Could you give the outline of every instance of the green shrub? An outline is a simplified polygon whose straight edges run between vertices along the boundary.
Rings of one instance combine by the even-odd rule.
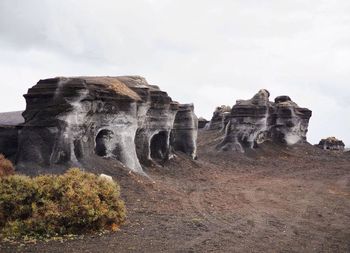
[[[14,167],[12,163],[12,162],[5,158],[6,157],[2,154],[0,154],[0,177],[2,177],[10,175],[14,173]]]
[[[32,178],[26,176],[16,175],[0,178],[0,230],[3,237],[19,237],[28,236],[35,237],[46,236],[46,237],[69,234],[79,234],[90,231],[95,231],[108,229],[115,230],[122,224],[126,216],[124,203],[120,198],[120,188],[116,182],[100,178],[94,174],[82,172],[78,169],[74,168],[62,175],[44,175]]]

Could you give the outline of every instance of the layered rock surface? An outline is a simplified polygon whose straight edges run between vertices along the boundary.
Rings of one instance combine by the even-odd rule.
[[[331,150],[344,151],[345,149],[345,145],[343,141],[338,139],[334,137],[327,137],[329,138],[321,139],[321,140],[318,145],[315,145],[318,147],[325,150]]]
[[[198,129],[200,129],[205,128],[210,121],[209,121],[202,117],[199,117],[198,120]]]
[[[223,105],[216,108],[210,121],[209,124],[208,128],[212,130],[219,129],[223,129],[228,121],[228,116],[229,116],[231,111],[231,107],[229,106]]]
[[[142,172],[142,164],[147,165],[168,159],[172,149],[183,151],[193,157],[196,149],[184,148],[180,145],[192,147],[195,143],[197,127],[196,118],[192,109],[186,111],[186,117],[178,116],[183,114],[184,109],[156,86],[149,85],[144,78],[136,76],[125,76],[123,77],[77,77],[67,78],[61,77],[50,79],[41,80],[24,95],[28,106],[23,114],[25,121],[19,134],[17,160],[18,166],[49,166],[60,164],[78,165],[87,158],[98,156],[117,160],[134,171]],[[171,131],[179,131],[188,138],[176,139],[173,147],[170,139]],[[174,123],[176,117],[180,117],[184,121],[188,120],[189,122]]]
[[[198,120],[194,112],[194,108],[193,104],[181,104],[175,118],[173,130],[171,135],[171,139],[172,145],[175,149],[183,152],[187,154],[190,154],[193,159],[196,159],[197,153],[197,147],[196,140],[197,142],[198,124]]]
[[[306,137],[309,120],[311,116],[311,111],[305,108],[300,107],[287,96],[281,96],[276,98],[274,102],[269,101],[270,93],[266,90],[260,90],[252,99],[246,100],[238,100],[229,113],[225,117],[223,122],[225,129],[225,133],[222,141],[217,148],[223,150],[231,150],[243,152],[248,148],[253,148],[268,140],[278,143],[285,143],[290,145],[306,141]]]

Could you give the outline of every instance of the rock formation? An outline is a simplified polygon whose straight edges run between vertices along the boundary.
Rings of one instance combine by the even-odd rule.
[[[209,122],[209,121],[202,117],[199,117],[198,120],[198,129],[202,129],[206,127]]]
[[[136,172],[142,172],[141,164],[148,165],[168,159],[172,149],[182,151],[193,157],[196,157],[196,146],[197,120],[193,111],[193,105],[180,105],[169,97],[166,92],[160,90],[157,86],[149,85],[144,78],[136,76],[127,76],[123,77],[77,77],[67,78],[61,77],[41,80],[24,95],[27,103],[26,109],[23,113],[25,121],[22,125],[18,137],[17,165],[25,167],[45,166],[49,167],[57,164],[78,165],[88,158],[99,156],[117,160]],[[171,141],[171,132],[173,136]]]
[[[306,141],[306,136],[309,120],[311,116],[311,111],[305,108],[301,108],[287,96],[281,96],[276,98],[274,103],[269,100],[270,93],[266,90],[260,90],[251,100],[238,100],[229,113],[225,117],[223,121],[225,129],[225,134],[223,140],[216,148],[223,150],[231,150],[243,152],[247,148],[253,148],[268,140],[279,143],[285,143],[291,145],[300,142]]]
[[[194,113],[194,104],[180,104],[173,101],[166,92],[162,91],[156,86],[148,84],[144,78],[137,76],[124,76],[120,77],[63,77],[41,80],[24,95],[27,106],[21,117],[21,112],[0,114],[0,152],[15,161],[18,168],[52,168],[56,166],[84,166],[97,157],[118,161],[134,171],[142,173],[145,166],[161,164],[172,156],[173,151],[181,151],[196,159],[197,155],[197,147],[196,143],[198,127],[222,133],[222,140],[217,146],[217,150],[231,150],[243,152],[247,149],[251,149],[268,140],[277,143],[284,143],[290,145],[300,142],[305,142],[311,111],[300,107],[287,96],[278,96],[274,102],[269,101],[270,92],[261,89],[251,100],[238,100],[233,107],[225,106],[217,107],[210,122],[203,119],[198,120]],[[345,147],[341,141],[327,139],[320,142],[319,146],[328,149],[340,149]]]
[[[18,126],[24,122],[24,117],[23,119],[21,110],[16,112],[0,113],[0,154],[4,154],[5,156],[6,157],[14,161],[17,152],[18,140],[18,132],[21,128],[22,127]]]
[[[221,130],[224,129],[225,126],[228,121],[228,118],[226,118],[230,115],[231,109],[231,107],[229,106],[223,105],[218,107],[217,107],[214,112],[211,120],[208,127],[210,130],[221,129]]]
[[[193,104],[184,104],[179,106],[179,109],[177,113],[175,118],[173,130],[171,133],[171,143],[175,150],[181,151],[187,154],[190,154],[193,159],[196,159],[197,155],[197,144],[196,146],[198,127],[198,120],[194,112],[194,108]]]
[[[315,145],[318,147],[325,150],[331,150],[344,151],[345,149],[345,145],[343,141],[338,139],[334,137],[329,137],[325,139],[321,139],[321,140],[318,145]]]
[[[308,126],[312,113],[310,109],[300,107],[295,103],[287,96],[280,96],[275,98],[275,102],[273,105],[273,112],[271,120],[271,137],[276,141],[284,142],[290,145],[306,141],[306,137],[308,130]]]

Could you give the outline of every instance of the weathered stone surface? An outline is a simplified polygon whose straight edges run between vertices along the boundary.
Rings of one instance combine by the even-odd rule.
[[[273,112],[271,120],[271,137],[276,141],[284,142],[290,145],[306,141],[306,137],[308,129],[309,120],[312,114],[311,110],[305,108],[301,108],[288,97],[286,96],[280,96],[275,99],[275,103],[273,107],[274,112]]]
[[[222,142],[218,145],[218,149],[225,150],[231,150],[244,152],[246,148],[253,148],[268,140],[280,143],[285,143],[291,145],[300,142],[306,141],[306,136],[309,120],[311,116],[311,111],[305,108],[301,108],[287,96],[281,96],[276,98],[275,103],[269,101],[270,93],[266,90],[260,90],[251,100],[238,100],[232,108],[231,112],[226,116],[225,125],[225,135]]]
[[[331,150],[344,151],[345,147],[345,145],[343,141],[338,139],[335,137],[327,137],[329,138],[321,139],[321,141],[316,146],[322,149],[327,150]]]
[[[198,129],[202,129],[205,128],[210,121],[209,121],[202,117],[199,117],[198,120]]]
[[[24,118],[22,116],[22,112],[20,111],[16,111],[18,112],[14,112],[0,113],[0,154],[4,154],[8,159],[14,160],[17,152],[18,144],[18,133],[21,127],[19,125],[23,123],[24,122]]]
[[[171,136],[171,143],[174,150],[183,152],[190,155],[195,160],[197,156],[197,146],[196,144],[197,140],[198,124],[198,120],[194,112],[194,108],[193,104],[181,104],[175,118],[174,124]]]
[[[77,77],[67,78],[63,77],[41,80],[26,93],[27,108],[23,114],[25,121],[19,135],[17,159],[18,166],[44,166],[49,167],[56,164],[78,165],[88,158],[99,156],[117,160],[136,172],[142,172],[142,164],[146,165],[168,159],[171,149],[170,134],[174,127],[175,118],[178,112],[183,113],[178,104],[156,86],[149,85],[144,78],[136,76],[126,76],[122,77]],[[190,121],[189,123],[183,122],[182,125],[193,125],[194,114],[192,109],[188,113],[193,115],[181,119]],[[196,127],[181,130],[190,134],[197,131]],[[187,138],[188,145],[193,145],[193,139]],[[192,156],[194,155],[186,150],[181,150]]]
[[[170,97],[164,92],[151,88],[149,95],[149,101],[147,101],[149,108],[142,121],[140,121],[136,136],[136,148],[138,156],[142,163],[149,166],[153,161],[161,162],[167,160],[170,154],[170,135],[178,108],[178,103],[172,101]]]
[[[218,107],[217,107],[214,112],[211,120],[209,124],[208,128],[212,130],[217,129],[223,129],[228,121],[227,117],[228,117],[231,111],[231,107],[229,106],[223,105]]]

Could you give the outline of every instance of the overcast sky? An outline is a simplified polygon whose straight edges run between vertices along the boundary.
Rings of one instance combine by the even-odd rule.
[[[142,75],[152,84],[158,85],[175,100],[183,103],[194,102],[197,116],[210,118],[216,106],[224,104],[232,106],[237,99],[249,99],[260,89],[265,88],[270,91],[272,100],[279,95],[288,95],[300,106],[310,108],[313,112],[310,124],[308,138],[311,143],[317,143],[321,137],[337,136],[350,147],[350,0],[344,0],[138,0],[119,1],[113,0],[0,0],[0,111],[24,110],[25,104],[22,95],[41,78],[60,76],[99,75]]]

